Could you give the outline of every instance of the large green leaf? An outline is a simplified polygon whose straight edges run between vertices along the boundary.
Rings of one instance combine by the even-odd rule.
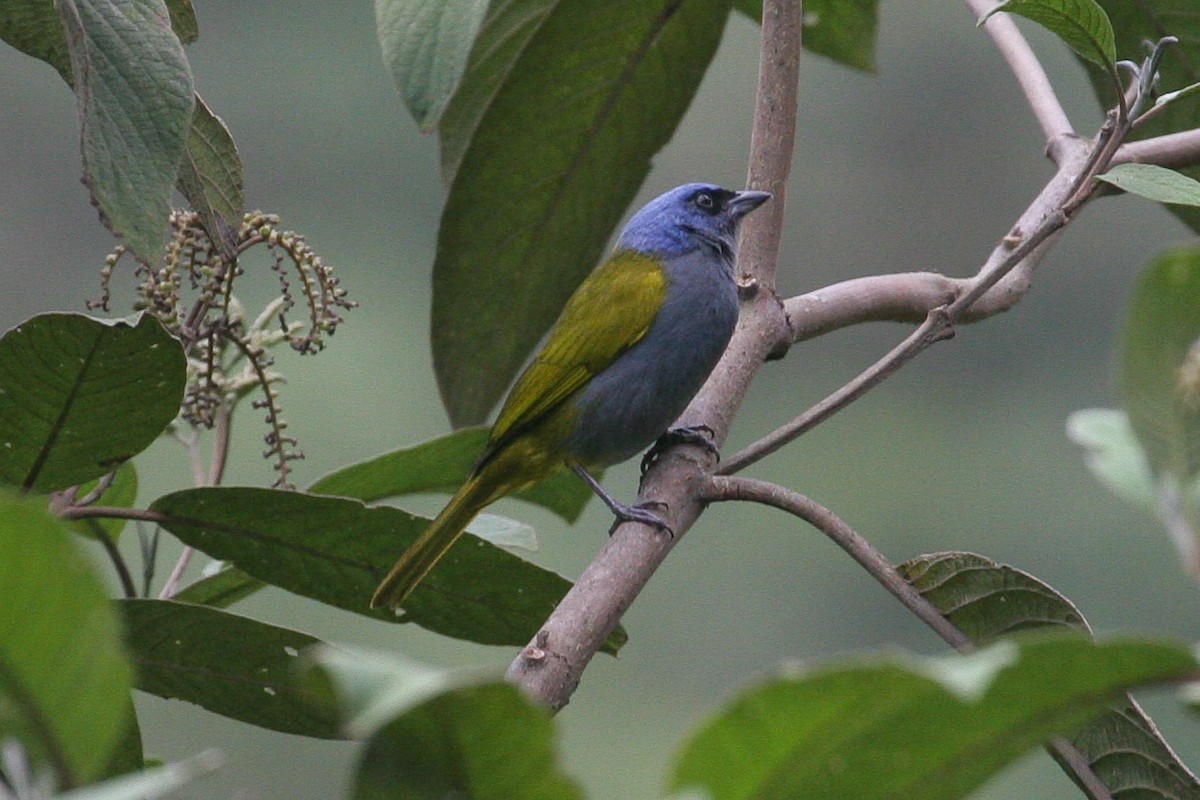
[[[1134,431],[1156,476],[1168,474],[1185,483],[1200,470],[1200,346],[1196,345],[1200,336],[1200,248],[1170,250],[1153,259],[1140,276],[1123,330],[1120,367],[1121,397]]]
[[[782,798],[904,798],[937,800],[961,798],[1033,747],[1055,735],[1072,733],[1101,711],[1121,691],[1140,684],[1179,679],[1195,669],[1195,659],[1187,646],[1165,642],[1125,639],[1096,643],[1076,634],[1031,639],[999,641],[971,655],[921,659],[892,656],[828,666],[792,669],[740,695],[688,741],[674,768],[673,789],[698,789],[714,800]]]
[[[200,213],[211,239],[225,247],[227,255],[232,255],[230,235],[236,232],[244,208],[242,165],[231,136],[223,123],[197,95],[187,135],[186,149],[176,177],[176,186],[192,208]],[[5,3],[4,14],[0,14],[0,37],[23,52],[50,63],[70,85],[75,85],[63,24],[53,4],[39,0],[13,0]],[[167,0],[171,26],[179,40],[186,44],[197,39],[198,28],[191,0]]]
[[[127,646],[136,671],[135,687],[163,698],[185,700],[214,712],[271,730],[322,738],[342,738],[339,720],[316,709],[304,696],[296,680],[296,665],[301,652],[320,642],[312,636],[208,607],[164,600],[124,600],[117,602],[125,620]]]
[[[170,27],[169,14],[163,0],[55,0],[67,34],[75,90],[78,101],[85,180],[106,226],[123,239],[136,256],[147,263],[158,260],[166,238],[170,199],[187,140],[194,102],[192,78],[182,44]]]
[[[351,721],[351,729],[370,738],[357,772],[352,796],[358,800],[389,800],[400,797],[410,800],[440,800],[451,797],[467,800],[577,800],[582,796],[576,784],[559,769],[555,747],[556,729],[548,712],[511,684],[481,673],[437,669],[381,653],[322,648],[314,651],[315,672],[323,674],[342,715]]]
[[[370,738],[358,768],[351,796],[355,800],[391,800],[398,797],[429,800],[452,797],[464,800],[581,800],[583,795],[576,783],[559,770],[554,746],[555,729],[547,711],[539,707],[512,684],[500,681],[455,689],[438,696],[400,716]]]
[[[452,185],[440,226],[433,281],[432,339],[435,368],[445,404],[456,427],[483,421],[576,287],[595,265],[612,231],[649,170],[651,157],[669,140],[692,99],[721,38],[731,0],[520,0],[493,6],[478,35],[464,78],[441,121],[443,172]]]
[[[921,556],[897,567],[916,588],[976,644],[986,644],[1012,631],[1051,626],[1089,632],[1085,619],[1069,600],[1031,575],[971,553],[952,552]],[[1160,736],[1155,725],[1130,698],[1124,696],[1072,737],[1072,742],[1114,797],[1171,800],[1200,797],[1200,783]],[[1074,778],[1071,768],[1065,771]]]
[[[866,71],[875,71],[875,50],[878,21],[878,0],[805,0],[803,7],[803,47],[808,51],[822,55],[844,65]],[[761,22],[763,0],[733,0],[737,9],[756,21]]]
[[[1150,2],[1130,2],[1126,0],[1098,0],[1111,20],[1116,35],[1116,49],[1119,57],[1140,62],[1147,55],[1146,42],[1157,42],[1162,36],[1173,35],[1179,38],[1179,43],[1167,49],[1160,68],[1159,92],[1166,93],[1182,89],[1200,81],[1200,16],[1196,12],[1196,0],[1154,0]],[[1130,138],[1141,139],[1200,127],[1200,104],[1194,96],[1169,104],[1161,113],[1139,125]],[[1093,85],[1102,107],[1111,107],[1115,102],[1108,80],[1096,72],[1090,72]],[[1200,209],[1175,204],[1166,207],[1195,231],[1200,233]],[[1192,178],[1200,179],[1200,167],[1193,166],[1181,170]]]
[[[126,320],[103,321],[77,314],[52,313],[35,316],[0,337],[0,482],[35,491],[49,492],[80,484],[109,472],[148,446],[177,414],[185,383],[185,359],[180,344],[167,334],[155,318],[142,314]]]
[[[1096,0],[1006,0],[992,8],[980,18],[980,25],[995,13],[1005,12],[1024,16],[1042,25],[1054,33],[1073,49],[1078,56],[1101,68],[1107,76],[1115,74],[1116,48],[1113,27],[1107,15]]]
[[[55,68],[69,84],[72,80],[70,58],[62,22],[55,10],[54,4],[45,0],[5,0],[0,19],[0,38],[18,50],[48,63]]]
[[[4,0],[3,12],[0,16],[0,39],[22,52],[48,63],[70,84],[72,80],[72,70],[63,23],[53,3],[46,0]],[[167,0],[171,26],[183,44],[191,44],[198,36],[198,24],[191,0]]]
[[[215,114],[197,94],[184,156],[176,177],[176,186],[192,208],[199,213],[209,238],[221,247],[227,260],[232,260],[236,255],[236,239],[245,205],[242,163],[233,138],[222,120]]]
[[[34,764],[53,769],[61,785],[68,787],[93,781],[107,773],[111,758],[126,734],[131,674],[122,650],[119,623],[102,584],[62,524],[45,513],[44,502],[20,501],[0,490],[0,742],[13,737],[23,745]]]
[[[406,603],[401,616],[386,609],[369,609],[370,595],[400,553],[414,541],[430,521],[391,507],[369,507],[352,500],[257,488],[205,488],[177,492],[155,500],[151,508],[171,518],[162,525],[181,540],[219,559],[231,561],[251,576],[302,595],[381,620],[413,623],[442,634],[486,644],[519,645],[528,642],[571,585],[564,578],[520,559],[468,533],[430,573]],[[624,633],[618,629],[605,648],[614,653],[624,641]]]
[[[426,132],[433,129],[462,77],[476,35],[488,6],[487,0],[375,0],[377,30],[385,61],[390,68],[410,112]]]
[[[488,428],[475,426],[410,447],[397,450],[341,469],[322,478],[310,487],[310,492],[353,498],[369,502],[402,495],[423,492],[454,492],[467,480],[486,443]],[[570,472],[560,471],[530,489],[517,493],[515,497],[541,505],[570,522],[575,522],[592,495],[591,489]]]

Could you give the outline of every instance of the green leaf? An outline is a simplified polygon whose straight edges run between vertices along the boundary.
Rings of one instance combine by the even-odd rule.
[[[1108,75],[1115,75],[1116,49],[1113,26],[1103,8],[1094,0],[1006,0],[983,15],[979,20],[980,26],[998,11],[1021,15],[1042,25],[1055,34],[1067,44],[1082,58],[1100,67]]]
[[[63,24],[53,3],[45,0],[4,0],[3,12],[0,16],[0,38],[21,52],[46,62],[55,69],[68,84],[72,84],[72,68]],[[184,45],[192,42],[198,37],[198,24],[190,0],[166,0],[173,30]]]
[[[1105,486],[1126,501],[1153,510],[1157,503],[1153,476],[1144,453],[1135,436],[1127,414],[1117,409],[1083,409],[1071,414],[1067,422],[1068,437],[1084,449],[1085,462],[1092,474]]]
[[[148,764],[143,750],[140,726],[137,718],[132,695],[128,695],[123,699],[124,711],[122,729],[122,735],[112,751],[103,773],[104,777],[113,778],[141,770]]]
[[[185,603],[210,606],[216,608],[226,608],[266,587],[265,583],[232,566],[227,565],[217,573],[197,580],[174,595],[173,600]]]
[[[1200,577],[1200,479],[1194,478],[1185,483],[1170,474],[1155,478],[1125,413],[1118,410],[1090,409],[1073,413],[1068,423],[1070,437],[1085,448],[1085,461],[1098,480],[1123,499],[1150,511],[1170,536],[1185,572]]]
[[[166,0],[166,4],[169,14],[172,29],[183,44],[191,44],[198,38],[199,32],[198,23],[191,0]]]
[[[425,492],[454,492],[467,480],[486,443],[488,431],[484,426],[461,430],[411,447],[397,450],[339,470],[322,478],[310,487],[310,492],[353,498],[371,502],[401,495]],[[513,496],[545,507],[569,522],[574,522],[592,496],[591,490],[570,472],[560,471],[531,488]]]
[[[62,524],[44,512],[44,502],[18,500],[0,491],[0,647],[0,741],[13,737],[24,746],[34,765],[52,769],[63,787],[78,786],[103,776],[126,731],[131,672],[122,652],[119,624],[104,588]]]
[[[168,12],[163,0],[55,0],[67,32],[75,92],[78,100],[85,181],[105,225],[118,235],[139,259],[149,264],[159,258],[166,238],[169,203],[184,150],[193,110],[194,98],[191,73],[179,39],[170,28]]]
[[[897,566],[898,571],[928,600],[977,645],[988,644],[999,637],[1018,631],[1052,625],[1090,633],[1081,612],[1065,597],[1027,573],[972,553],[946,552],[914,558]]]
[[[138,599],[117,601],[126,623],[126,643],[136,670],[135,686],[141,690],[168,699],[181,699],[228,717],[275,731],[327,739],[342,738],[339,719],[320,713],[303,695],[296,680],[296,665],[301,652],[321,642],[312,636],[208,607],[171,601]]]
[[[127,460],[117,468],[111,484],[95,503],[106,506],[124,508],[130,508],[134,505],[138,488],[137,475],[133,462]],[[90,538],[97,538],[97,528],[103,532],[115,543],[127,524],[127,520],[115,518],[90,518],[71,522],[72,527],[78,532]],[[81,485],[76,494],[77,499],[85,497],[99,484],[97,479]]]
[[[486,0],[375,0],[377,30],[385,62],[389,66],[410,112],[425,132],[433,130],[463,75],[471,49],[488,5]]]
[[[357,771],[351,796],[356,800],[390,800],[394,798],[462,798],[466,800],[580,800],[584,796],[576,783],[559,769],[555,746],[555,729],[547,711],[522,694],[520,688],[500,680],[489,684],[459,688],[440,695],[399,717],[370,738]]]
[[[742,694],[691,738],[677,761],[671,783],[674,789],[699,788],[714,800],[787,797],[920,798],[927,800],[960,798],[1033,747],[1057,734],[1068,734],[1082,726],[1123,690],[1140,684],[1179,679],[1195,669],[1195,658],[1184,645],[1122,638],[1096,644],[1073,633],[1059,636],[997,642],[971,655],[921,659],[892,656],[828,666],[798,669],[778,676]]]
[[[902,575],[976,644],[986,644],[1009,632],[1051,626],[1090,632],[1086,621],[1074,605],[1057,591],[1025,572],[970,553],[952,552],[921,556],[897,566]],[[1157,732],[1157,728],[1129,696],[1120,699],[1072,738],[1072,742],[1114,797],[1135,796],[1149,800],[1200,796],[1200,784]],[[1075,777],[1073,770],[1063,766],[1068,775]]]
[[[1125,191],[1164,203],[1200,206],[1200,182],[1180,172],[1152,164],[1126,163],[1114,167],[1096,178]]]
[[[56,12],[54,4],[45,0],[5,0],[3,11],[0,15],[0,38],[21,52],[46,62],[56,69],[69,85],[72,81],[70,58],[62,22]]]
[[[230,233],[236,234],[244,206],[241,162],[232,139],[223,122],[213,114],[197,94],[188,133],[186,149],[176,177],[176,186],[192,208],[201,213],[206,229],[212,240],[230,248]],[[0,37],[19,49],[54,66],[68,84],[75,85],[63,25],[53,5],[42,0],[14,0],[5,4],[5,14],[0,15]],[[167,0],[171,26],[180,41],[190,43],[198,37],[198,25],[190,0]],[[165,215],[161,221],[165,231]]]
[[[126,320],[103,321],[77,314],[52,313],[35,316],[0,337],[0,482],[39,492],[51,492],[82,483],[109,472],[148,446],[176,415],[185,390],[185,359],[180,344],[151,316],[136,315]]]
[[[314,698],[326,702],[331,712],[346,720],[345,729],[353,738],[367,738],[393,718],[442,693],[457,687],[477,684],[482,678],[477,671],[453,670],[432,667],[395,653],[339,645],[318,647],[309,652],[303,676]]]
[[[554,746],[556,733],[550,714],[509,683],[473,672],[439,670],[386,654],[325,647],[314,650],[314,671],[324,674],[351,729],[370,738],[356,775],[352,797],[358,800],[390,800],[397,797],[434,800],[451,797],[467,800],[576,800],[582,797],[577,785],[560,770]]]
[[[1194,0],[1155,0],[1151,3],[1133,2],[1126,0],[1098,0],[1111,20],[1116,36],[1117,51],[1125,58],[1140,60],[1148,53],[1145,42],[1156,42],[1168,33],[1177,36],[1180,41],[1166,49],[1160,68],[1158,90],[1164,94],[1183,89],[1200,81],[1200,21]],[[1200,128],[1200,103],[1193,98],[1172,103],[1151,118],[1140,121],[1130,138],[1136,140]],[[1096,73],[1090,72],[1094,90],[1102,107],[1110,107],[1114,102],[1110,80]],[[1167,209],[1195,231],[1200,233],[1200,210],[1190,206],[1168,205]],[[1180,171],[1200,180],[1200,167],[1194,166]]]
[[[186,760],[147,769],[138,773],[58,795],[54,800],[149,800],[169,794],[202,776],[217,769],[224,760],[216,750],[203,752]]]
[[[519,0],[494,6],[480,30],[461,84],[440,122],[443,174],[451,186],[440,224],[433,282],[432,339],[435,369],[445,405],[455,427],[482,422],[574,290],[596,264],[611,233],[647,174],[652,156],[671,138],[717,49],[731,0],[613,0]]]
[[[1120,364],[1120,391],[1133,429],[1156,476],[1168,474],[1185,483],[1200,471],[1200,349],[1196,344],[1200,336],[1200,248],[1181,248],[1160,254],[1145,269],[1139,279],[1123,331]]]
[[[430,521],[391,507],[369,507],[352,500],[257,488],[203,488],[172,493],[153,502],[152,509],[171,518],[161,525],[184,542],[222,560],[227,560],[254,577],[304,596],[384,621],[412,622],[437,633],[486,644],[522,645],[529,641],[571,585],[564,578],[520,559],[468,533],[431,572],[406,603],[403,615],[369,607],[370,595],[400,553],[423,531]],[[626,637],[619,629],[604,648],[614,654]]]
[[[212,112],[204,101],[197,94],[185,152],[177,175],[176,186],[192,208],[200,214],[205,229],[211,241],[219,243],[227,260],[232,260],[236,255],[236,240],[245,205],[242,163],[234,141],[223,121]]]
[[[874,72],[876,68],[875,55],[878,20],[878,0],[806,0],[804,6],[802,45],[806,50],[829,58],[834,61],[859,70]],[[757,22],[761,22],[763,0],[734,0],[734,7]]]

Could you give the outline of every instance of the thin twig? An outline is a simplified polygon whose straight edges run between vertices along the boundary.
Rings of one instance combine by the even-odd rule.
[[[85,496],[73,500],[73,504],[78,505],[89,505],[96,502],[112,485],[115,479],[116,472],[115,470],[104,475],[98,480],[96,485]]]
[[[117,573],[125,598],[134,598],[138,596],[131,574],[126,563],[113,540],[95,518],[86,519],[86,524],[93,535],[101,544],[113,565]]]
[[[1077,779],[1090,800],[1113,800],[1113,794],[1097,774],[1087,758],[1066,736],[1053,737],[1046,746],[1060,761],[1060,766],[1069,770]],[[1132,698],[1128,698],[1132,704]]]
[[[178,591],[182,577],[192,558],[195,552],[194,548],[190,546],[185,546],[179,558],[159,593],[159,598],[164,600],[172,598]]]
[[[200,485],[211,486],[219,486],[222,481],[230,445],[231,423],[233,409],[229,402],[222,402],[217,411],[214,423],[214,438],[211,461],[205,482]]]
[[[849,405],[936,342],[953,335],[955,325],[971,316],[974,304],[984,299],[997,310],[1011,306],[1027,292],[1032,274],[1048,241],[1065,225],[1068,219],[1061,211],[1061,204],[1075,192],[1080,168],[1089,158],[1089,151],[1064,146],[1058,150],[1060,165],[1056,175],[1023,214],[1012,230],[1016,241],[1006,239],[997,245],[973,279],[940,284],[952,297],[926,312],[923,323],[888,353],[846,384],[795,418],[724,460],[717,470],[718,474],[733,474],[779,449]],[[783,304],[791,316],[793,333],[806,335],[810,329],[801,316],[794,315],[805,304],[792,298]],[[941,299],[940,292],[936,292],[925,299]]]
[[[901,575],[886,557],[829,509],[793,490],[765,481],[740,477],[713,476],[707,488],[705,499],[711,502],[750,501],[782,510],[811,524],[846,552],[904,606],[959,652],[966,653],[974,650],[974,642]],[[1111,793],[1094,771],[1087,759],[1070,740],[1064,737],[1057,737],[1046,745],[1078,779],[1093,800],[1111,800]]]
[[[172,436],[187,449],[193,477],[194,484],[198,486],[203,485],[206,477],[206,470],[199,447],[199,432],[194,429],[185,434],[177,428],[172,431]]]
[[[140,520],[135,522],[137,530],[143,565],[142,578],[142,596],[149,596],[156,567],[158,546],[160,539],[160,530],[156,525],[148,534]]]
[[[93,505],[91,506],[73,506],[62,511],[60,515],[66,519],[110,518],[117,519],[137,520],[159,524],[169,519],[166,515],[147,509],[131,508]]]
[[[972,648],[971,640],[911,585],[879,551],[830,510],[801,494],[785,487],[765,481],[741,477],[712,476],[704,499],[710,502],[750,501],[779,509],[810,523],[846,552],[902,604],[960,652]]]

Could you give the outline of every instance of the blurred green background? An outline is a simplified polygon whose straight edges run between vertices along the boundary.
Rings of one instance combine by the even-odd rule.
[[[1010,313],[961,330],[839,416],[750,473],[787,484],[832,507],[894,560],[941,549],[969,549],[1030,571],[1075,600],[1098,631],[1148,630],[1195,638],[1198,591],[1181,575],[1164,532],[1093,482],[1064,432],[1064,418],[1078,407],[1113,405],[1113,345],[1134,275],[1157,248],[1195,238],[1161,209],[1129,197],[1089,207],[1044,261],[1031,294]],[[319,359],[280,354],[283,410],[306,455],[295,474],[301,486],[339,466],[448,431],[429,365],[429,271],[442,201],[434,136],[422,136],[404,111],[376,45],[370,3],[248,4],[200,0],[201,39],[188,50],[199,90],[232,130],[245,162],[249,204],[283,215],[284,226],[304,233],[361,304]],[[863,274],[916,270],[970,275],[1051,173],[1041,138],[1005,66],[961,3],[883,3],[877,76],[858,74],[808,55],[803,62],[800,121],[779,284],[787,295]],[[565,764],[595,798],[654,798],[680,739],[709,711],[779,662],[893,648],[940,653],[945,647],[818,533],[755,507],[713,508],[676,551],[624,621],[632,638],[619,659],[597,658],[560,721]],[[0,328],[51,309],[78,310],[98,291],[98,269],[114,241],[98,223],[81,183],[73,96],[49,66],[0,47]],[[260,731],[178,702],[138,697],[148,754],[171,760],[215,744],[229,757],[225,769],[181,796],[324,799],[343,795],[358,748]],[[736,14],[698,97],[673,142],[660,154],[637,202],[690,179],[742,186],[757,67],[758,27]],[[899,326],[875,325],[807,342],[764,370],[737,421],[729,447],[737,448],[794,415],[857,373],[905,334]],[[504,666],[513,652],[447,641],[420,630],[377,624],[272,589],[236,607],[239,612],[342,643],[398,650],[432,664]],[[610,520],[595,502],[575,528],[508,500],[496,510],[531,521],[543,535],[539,562],[573,577],[601,544]],[[1080,133],[1091,135],[1101,118],[1082,70],[1056,41],[1025,25]],[[980,798],[1077,797],[1072,784],[1038,751],[976,794]],[[237,421],[227,484],[268,485],[274,476],[261,458],[259,414],[247,407]],[[164,440],[138,459],[142,503],[191,481],[183,449]],[[1200,765],[1200,724],[1183,716],[1170,692],[1142,698],[1185,761]],[[252,310],[275,285],[261,255],[248,261],[240,292]],[[636,466],[611,469],[605,483],[621,497],[635,492]],[[126,313],[130,283],[118,279],[116,313]],[[434,511],[442,499],[430,496],[416,510]],[[123,543],[132,558],[137,548],[131,530]]]

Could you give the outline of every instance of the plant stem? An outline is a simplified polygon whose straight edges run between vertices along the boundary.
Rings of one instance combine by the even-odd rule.
[[[971,640],[917,591],[871,543],[859,535],[833,512],[798,492],[761,480],[717,475],[712,478],[705,497],[709,502],[751,501],[782,510],[807,522],[823,533],[848,554],[900,602],[956,649],[963,651],[971,649]]]
[[[117,573],[125,597],[135,599],[138,595],[131,574],[115,543],[104,528],[94,518],[86,520],[89,529],[105,550]]]
[[[166,515],[151,510],[145,509],[103,506],[72,506],[62,511],[61,516],[66,519],[111,518],[118,519],[137,520],[159,524],[169,519]]]

